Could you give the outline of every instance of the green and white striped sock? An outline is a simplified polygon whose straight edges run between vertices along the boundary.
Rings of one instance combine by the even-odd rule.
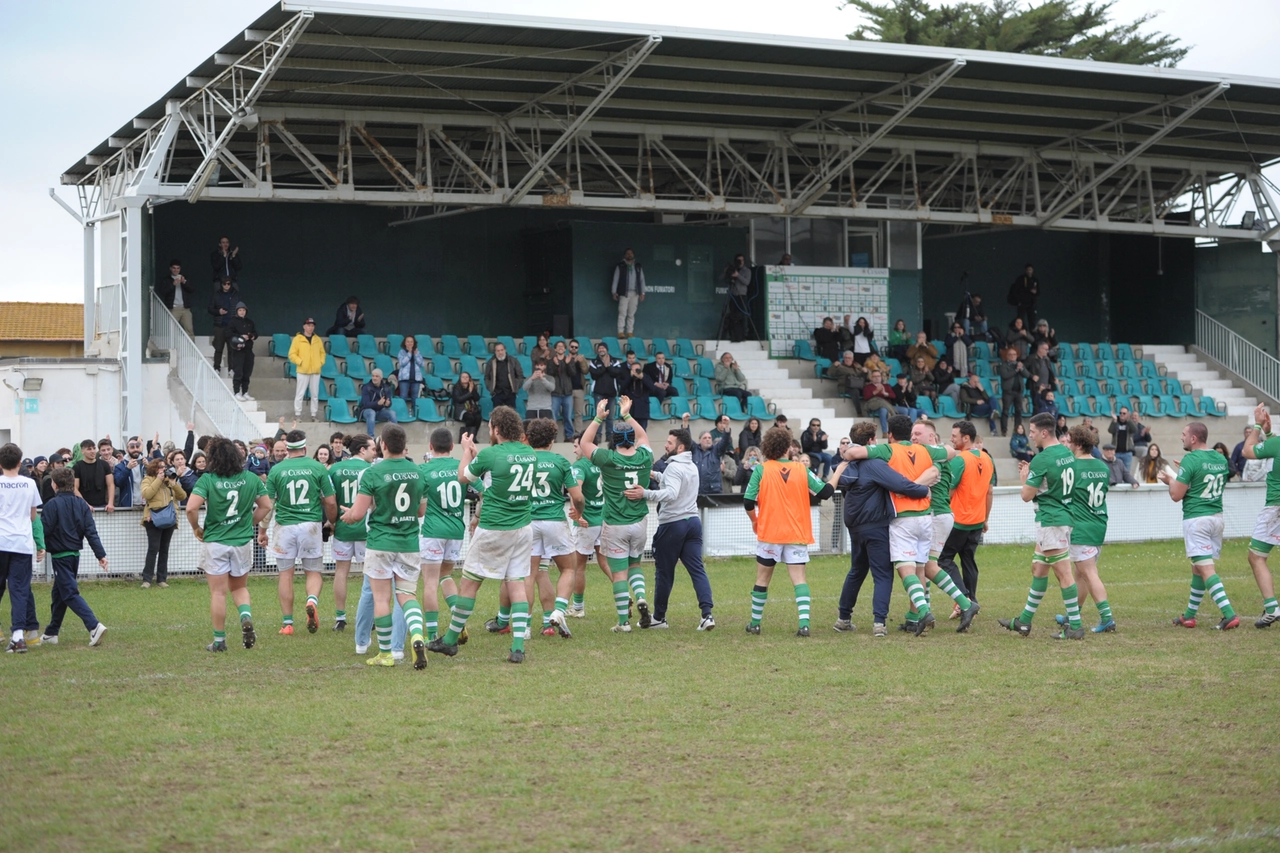
[[[798,613],[799,623],[799,627],[803,628],[809,626],[810,618],[811,598],[809,586],[805,583],[795,585],[794,590]]]
[[[751,595],[751,624],[758,625],[761,623],[765,605],[767,601],[768,593],[767,587],[757,586],[753,587]]]
[[[523,651],[529,623],[529,606],[527,602],[515,602],[511,607],[512,643],[511,647],[512,651]]]
[[[1075,583],[1067,587],[1061,588],[1061,592],[1063,599],[1069,626],[1072,629],[1081,629],[1081,624],[1078,594],[1078,588]]]
[[[458,595],[452,608],[450,627],[442,639],[444,645],[456,645],[461,632],[465,627],[467,621],[472,614],[475,604],[475,598],[468,598]]]
[[[420,639],[424,633],[424,615],[420,605],[416,599],[411,598],[402,605],[407,631],[412,639]]]

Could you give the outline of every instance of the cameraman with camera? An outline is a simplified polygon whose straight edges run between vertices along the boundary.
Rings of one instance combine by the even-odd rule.
[[[248,392],[249,383],[254,365],[253,341],[257,338],[255,322],[247,316],[247,306],[241,301],[236,303],[234,315],[228,323],[228,358],[233,377],[233,393],[236,399],[242,401],[253,401]]]
[[[724,272],[724,278],[728,288],[728,322],[729,340],[736,343],[746,338],[749,315],[747,296],[752,280],[752,273],[750,267],[746,265],[744,254],[738,254]]]
[[[142,481],[141,492],[144,504],[142,523],[147,536],[148,545],[143,569],[142,588],[150,588],[153,577],[159,587],[167,587],[169,544],[177,524],[178,504],[186,500],[187,493],[179,481],[179,471],[163,459],[155,458],[146,463],[146,475]]]

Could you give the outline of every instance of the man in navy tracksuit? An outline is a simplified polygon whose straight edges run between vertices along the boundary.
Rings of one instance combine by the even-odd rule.
[[[74,473],[68,469],[54,470],[52,481],[57,494],[43,506],[41,518],[44,528],[46,550],[51,558],[54,574],[51,618],[44,632],[41,643],[56,644],[63,619],[68,608],[80,618],[90,633],[90,646],[98,646],[107,628],[96,617],[79,592],[77,578],[82,541],[87,539],[102,568],[107,569],[107,559],[88,504],[74,493]]]
[[[874,583],[873,605],[874,637],[887,637],[886,625],[895,578],[889,552],[889,523],[896,515],[890,492],[916,498],[927,497],[930,486],[912,482],[890,468],[883,460],[873,460],[841,461],[830,479],[844,494],[844,520],[850,535],[851,567],[844,584],[838,606],[838,619],[834,627],[839,632],[852,631],[851,614],[863,583],[869,571]],[[855,444],[865,445],[874,439],[876,426],[871,422],[859,422],[849,436]],[[936,468],[932,468],[924,476],[931,474],[936,481]]]

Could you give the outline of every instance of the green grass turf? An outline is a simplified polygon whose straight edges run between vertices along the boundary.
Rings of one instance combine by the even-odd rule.
[[[571,620],[574,639],[533,637],[524,667],[502,662],[509,638],[486,635],[482,625],[496,608],[496,585],[485,584],[472,621],[471,642],[452,660],[432,655],[427,670],[369,668],[352,653],[352,633],[332,633],[332,599],[326,583],[320,633],[279,637],[274,579],[250,582],[260,645],[245,652],[233,624],[228,655],[209,655],[208,593],[202,581],[178,580],[167,591],[120,583],[86,583],[86,598],[110,628],[102,648],[90,649],[81,625],[69,614],[60,645],[0,658],[1,746],[7,782],[0,813],[0,850],[681,850],[1063,850],[1077,848],[1260,850],[1280,847],[1279,626],[1263,631],[1251,627],[1261,603],[1240,542],[1228,543],[1219,571],[1246,623],[1227,635],[1210,629],[1218,613],[1206,597],[1201,626],[1193,632],[1168,625],[1185,605],[1190,570],[1178,542],[1106,547],[1101,568],[1121,631],[1067,644],[1048,638],[1061,598],[1052,586],[1027,641],[998,628],[995,619],[1020,611],[1029,581],[1029,548],[987,546],[979,551],[983,610],[971,634],[957,636],[935,589],[940,630],[924,638],[871,638],[869,583],[854,615],[855,635],[830,630],[846,561],[828,556],[812,562],[813,637],[795,638],[796,612],[785,574],[775,579],[761,637],[745,635],[754,563],[741,559],[711,562],[719,628],[700,635],[688,577],[679,569],[668,631],[613,635],[610,593],[598,568],[590,567],[586,620]],[[36,586],[40,617],[47,618],[49,587]],[[907,599],[897,587],[892,620],[899,621]]]

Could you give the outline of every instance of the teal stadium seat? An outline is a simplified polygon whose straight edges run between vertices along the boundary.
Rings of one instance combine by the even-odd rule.
[[[292,339],[289,335],[280,333],[272,334],[271,354],[276,357],[280,358],[287,359],[291,345]]]
[[[404,340],[406,336],[401,334],[387,334],[385,344],[385,352],[392,356],[396,356],[403,345]],[[423,339],[415,336],[419,351],[426,355],[432,352],[430,339],[423,340]]]
[[[583,355],[589,360],[595,358],[595,345],[590,337],[586,336],[577,336],[576,339],[579,344],[579,354]]]
[[[512,357],[514,357],[520,365],[524,376],[527,378],[532,375],[533,368],[532,359],[530,356],[523,354],[517,354],[512,351]]]
[[[460,372],[464,371],[470,374],[471,378],[485,388],[483,377],[483,373],[480,361],[474,355],[466,354],[458,358]]]
[[[675,346],[675,354],[687,358],[693,358],[702,354],[702,349],[701,345],[695,345],[688,337],[676,339]]]
[[[673,376],[682,379],[691,378],[694,374],[687,359],[680,357],[676,357],[671,360]]]
[[[404,398],[397,396],[393,396],[391,409],[396,416],[399,423],[407,423],[416,421],[417,419],[414,415],[410,413],[406,402]]]
[[[415,414],[418,421],[429,423],[440,423],[445,421],[446,417],[440,412],[439,407],[436,401],[429,398],[419,398],[415,403]]]
[[[1065,342],[1059,342],[1058,347],[1060,360],[1067,361],[1074,361],[1076,358],[1076,354],[1072,344]]]
[[[330,398],[326,381],[322,381],[318,383],[318,388],[317,399],[321,402],[327,402]],[[311,395],[310,394],[309,387],[304,392],[304,400],[309,400]]]
[[[365,360],[359,355],[352,354],[347,356],[344,360],[346,368],[345,373],[355,380],[363,382],[369,380],[370,376]]]
[[[772,416],[765,401],[761,396],[753,395],[748,398],[747,412],[748,416],[758,418],[761,422],[762,428],[765,421],[772,417]]]
[[[715,374],[714,363],[710,358],[703,356],[699,356],[696,360],[697,364],[696,371],[696,375],[709,379],[713,379]]]
[[[452,382],[456,380],[457,376],[454,369],[453,362],[446,356],[439,354],[433,354],[425,357],[425,361],[432,373],[443,380]]]
[[[451,359],[460,359],[464,354],[458,336],[454,335],[440,335],[440,354]]]
[[[398,381],[396,377],[397,369],[397,362],[392,356],[378,352],[373,358],[374,366],[382,371],[384,378],[389,378],[394,384]]]
[[[328,353],[322,367],[320,375],[324,379],[336,379],[341,373],[337,362],[332,353]]]
[[[669,398],[671,416],[676,419],[681,419],[685,414],[689,414],[692,418],[691,402],[687,397],[680,396],[678,397]]]
[[[610,355],[614,358],[620,360],[624,358],[625,351],[618,337],[614,336],[601,337],[601,342],[605,344]]]
[[[487,358],[489,351],[488,344],[483,336],[474,334],[467,336],[466,341],[467,352],[471,355],[478,358]]]
[[[667,339],[663,338],[656,338],[651,341],[650,348],[650,355],[653,356],[661,352],[670,360],[672,354]]]
[[[520,342],[522,347],[520,351],[526,354],[531,354],[537,345],[537,335],[525,335]],[[554,346],[555,341],[550,339],[549,340],[549,345]]]
[[[1055,373],[1060,377],[1067,377],[1074,378],[1080,375],[1076,368],[1076,364],[1074,361],[1064,360],[1055,365]]]
[[[1118,360],[1129,361],[1136,360],[1132,348],[1130,344],[1126,343],[1119,343],[1115,345],[1116,349],[1116,356]]]
[[[741,403],[738,398],[731,396],[726,396],[721,398],[722,413],[729,417],[731,421],[746,421],[749,417],[748,413],[744,410]]]
[[[357,352],[368,360],[374,358],[380,351],[376,339],[373,335],[365,334],[361,334],[357,336]]]
[[[797,339],[793,344],[793,354],[797,359],[813,361],[818,357],[810,341]]]
[[[329,352],[336,358],[341,359],[347,357],[351,352],[348,339],[345,335],[332,335],[327,338],[329,346]]]
[[[340,375],[333,380],[334,386],[333,397],[340,399],[354,402],[358,400],[360,395],[351,377],[344,375]]]
[[[919,395],[915,406],[931,418],[937,418],[941,416],[930,398],[924,395]]]
[[[351,404],[344,400],[332,400],[325,405],[326,420],[334,423],[345,424],[350,424],[357,423],[358,419],[352,414],[351,408]]]
[[[943,394],[939,394],[938,398],[939,414],[940,417],[959,420],[964,418],[963,414],[958,408],[955,401],[951,396]]]
[[[495,340],[496,343],[501,343],[507,350],[510,355],[516,355],[522,351],[518,348],[513,336],[507,335],[498,335]],[[532,347],[523,351],[526,353],[531,352]],[[536,345],[536,336],[535,343]]]
[[[719,412],[714,398],[707,396],[699,396],[694,402],[697,417],[703,419],[714,421],[718,416]]]
[[[1109,343],[1101,342],[1096,345],[1097,356],[1101,360],[1114,361],[1116,358],[1112,347]]]
[[[1200,399],[1201,407],[1205,416],[1218,417],[1226,417],[1225,406],[1220,409],[1219,404],[1211,397],[1203,395]]]
[[[814,363],[814,368],[815,376],[820,379],[827,378],[826,372],[832,363],[828,360],[824,358],[818,358]]]

